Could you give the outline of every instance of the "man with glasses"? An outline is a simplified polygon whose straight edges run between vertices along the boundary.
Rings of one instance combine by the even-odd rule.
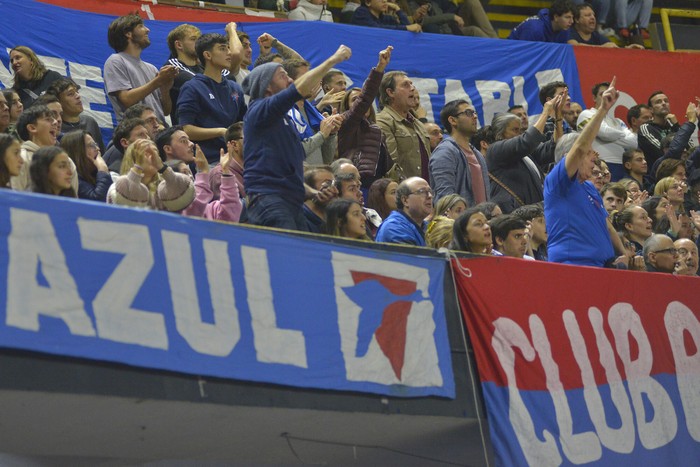
[[[433,194],[427,181],[419,177],[412,177],[400,183],[397,189],[396,196],[397,209],[388,216],[381,225],[377,233],[376,242],[396,243],[420,246],[426,246],[424,234],[426,225],[425,219],[433,210]]]
[[[680,238],[674,242],[674,246],[677,248],[679,256],[679,262],[685,263],[686,268],[684,272],[678,272],[678,274],[692,276],[696,276],[698,272],[699,260],[698,247],[693,241],[687,238]]]
[[[625,173],[623,165],[623,153],[627,150],[637,148],[637,135],[627,128],[623,121],[607,114],[602,122],[596,138],[593,142],[593,149],[600,154],[600,159],[606,162],[611,173],[612,177],[612,181],[617,181],[625,177]],[[577,126],[578,132],[582,130],[594,116],[600,104],[603,94],[610,86],[610,82],[602,82],[594,85],[592,89],[594,100],[594,106],[590,109],[586,109],[579,115]]]
[[[89,133],[98,145],[102,154],[106,151],[99,126],[95,119],[85,113],[79,90],[81,87],[69,78],[62,78],[53,82],[48,88],[47,93],[57,97],[62,107],[63,113],[61,130],[64,134],[75,130],[82,129]]]
[[[677,249],[674,245],[673,241],[669,236],[661,234],[654,234],[645,241],[643,248],[643,254],[647,272],[674,273],[679,265],[679,254]],[[687,265],[686,267],[681,269],[687,269]]]
[[[455,193],[465,198],[470,206],[489,200],[490,186],[486,161],[477,148],[470,144],[470,139],[477,133],[478,117],[473,107],[466,100],[458,99],[447,103],[440,112],[441,123],[449,134],[433,153],[429,163],[431,186],[435,193],[435,201],[444,196]]]

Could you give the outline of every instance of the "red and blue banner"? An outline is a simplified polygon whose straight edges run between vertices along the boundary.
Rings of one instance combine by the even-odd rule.
[[[366,392],[401,397],[438,396],[455,398],[455,387],[446,325],[443,288],[446,265],[443,258],[339,245],[316,239],[248,227],[187,218],[178,215],[119,207],[58,197],[15,192],[3,188],[0,198],[0,346],[186,373],[310,388]]]
[[[497,464],[506,466],[595,465],[696,465],[700,456],[700,302],[698,278],[538,263],[508,258],[462,260],[464,275],[455,268],[459,298],[478,366]]]

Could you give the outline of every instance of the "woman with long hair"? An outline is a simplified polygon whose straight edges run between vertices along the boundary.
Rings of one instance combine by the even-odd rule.
[[[66,134],[61,141],[61,146],[75,163],[79,182],[78,193],[78,197],[82,199],[105,202],[109,188],[113,182],[107,166],[100,154],[99,147],[90,134],[83,130],[76,130]]]
[[[467,202],[461,195],[454,193],[453,194],[447,195],[439,199],[435,206],[433,213],[433,217],[442,216],[455,220],[469,207]]]
[[[73,173],[72,165],[70,159],[66,153],[62,148],[54,146],[49,146],[38,149],[33,156],[30,167],[30,177],[32,185],[32,191],[38,193],[76,198],[77,196],[71,185]]]
[[[450,249],[467,252],[482,254],[491,254],[493,247],[491,229],[482,210],[476,207],[471,207],[463,212],[454,222],[452,244],[451,242]]]
[[[13,89],[6,89],[2,91],[9,107],[10,113],[10,120],[9,118],[10,127],[14,127],[18,119],[24,108],[23,104],[18,93]]]
[[[45,66],[39,59],[34,51],[28,47],[19,45],[11,49],[9,56],[10,60],[10,64],[14,72],[14,82],[13,89],[18,93],[24,108],[30,107],[33,102],[47,90],[50,84],[57,80],[63,78],[60,74],[52,70],[47,70]]]
[[[23,158],[21,156],[21,146],[19,141],[13,136],[6,134],[0,134],[0,188],[10,188],[10,178],[19,175],[22,166],[24,162]]]
[[[333,236],[355,239],[370,240],[366,232],[366,220],[361,207],[358,201],[340,198],[330,202],[326,208],[326,233]]]
[[[386,219],[394,209],[396,211],[396,192],[399,185],[394,181],[387,178],[383,178],[373,182],[370,187],[366,204],[367,207],[376,211],[382,219]]]
[[[127,146],[121,166],[121,176],[117,178],[108,191],[106,203],[174,212],[180,212],[189,206],[194,199],[195,193],[194,185],[191,179],[186,175],[174,172],[170,167],[164,165],[153,142],[145,139],[139,139]]]

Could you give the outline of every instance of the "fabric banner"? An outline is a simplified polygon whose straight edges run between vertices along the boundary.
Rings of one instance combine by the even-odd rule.
[[[454,398],[454,383],[445,317],[443,284],[446,265],[444,259],[347,246],[265,230],[186,218],[172,214],[124,208],[55,197],[0,190],[0,260],[1,346],[194,374],[323,389],[348,390],[406,397],[435,395]]]
[[[496,113],[505,111],[514,104],[526,105],[531,115],[542,111],[537,97],[540,86],[556,79],[568,82],[573,100],[581,100],[578,72],[572,48],[567,45],[512,41],[413,33],[318,22],[277,22],[273,23],[244,23],[239,27],[250,35],[254,50],[253,57],[258,56],[257,37],[266,32],[292,47],[313,65],[318,65],[335,51],[340,44],[346,44],[353,49],[352,59],[338,66],[348,76],[349,85],[361,87],[371,68],[376,65],[379,51],[389,45],[395,46],[389,70],[405,70],[421,93],[421,101],[430,119],[439,121],[439,113],[445,102],[459,98],[470,100],[478,110],[481,124],[489,123]],[[71,77],[82,86],[81,95],[85,106],[98,121],[108,139],[115,122],[104,89],[102,69],[107,58],[112,52],[107,43],[107,27],[115,17],[58,7],[29,0],[3,0],[4,27],[0,42],[0,81],[6,87],[11,85],[13,79],[8,56],[9,49],[19,44],[27,45],[37,52],[48,67]],[[160,68],[169,58],[166,35],[179,23],[149,20],[151,46],[144,50],[142,58]],[[194,23],[204,32],[224,32],[225,23]],[[25,27],[27,17],[32,18],[32,28]]]
[[[510,258],[461,260],[466,272],[454,267],[459,297],[479,370],[497,464],[506,466],[602,465],[642,465],[667,466],[696,465],[700,456],[700,303],[698,278],[530,262]]]

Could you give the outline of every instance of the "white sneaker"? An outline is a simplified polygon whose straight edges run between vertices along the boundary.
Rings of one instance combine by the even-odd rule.
[[[611,28],[601,28],[599,25],[598,30],[598,32],[603,35],[607,37],[615,36],[615,31]]]

